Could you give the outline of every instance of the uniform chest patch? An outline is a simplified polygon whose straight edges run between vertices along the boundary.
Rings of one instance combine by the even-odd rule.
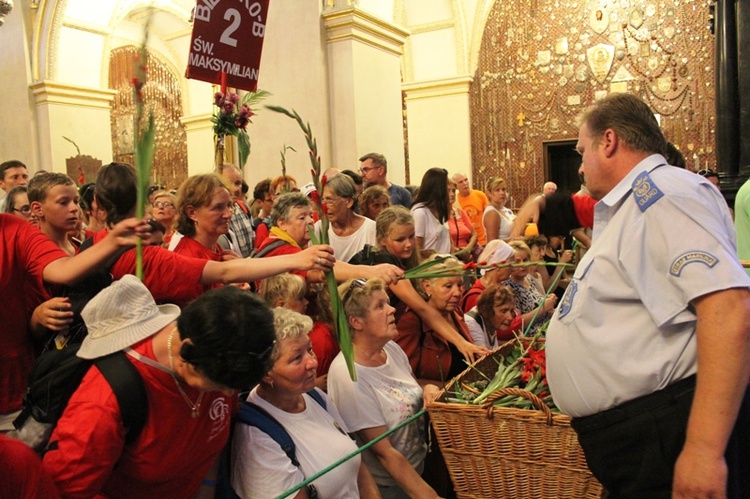
[[[648,208],[664,195],[663,193],[654,183],[647,172],[642,172],[634,181],[632,185],[633,195],[636,202],[641,212],[645,212]]]
[[[676,277],[679,277],[683,268],[687,265],[693,263],[701,263],[711,268],[717,264],[719,259],[709,253],[702,251],[690,251],[676,258],[670,266],[670,274]]]
[[[558,315],[558,319],[564,318],[570,311],[572,307],[575,296],[578,290],[578,281],[572,281],[567,288],[559,307]]]

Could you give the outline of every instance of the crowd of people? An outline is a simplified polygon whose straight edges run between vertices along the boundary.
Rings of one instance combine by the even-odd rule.
[[[181,186],[154,185],[149,192],[148,220],[135,220],[136,176],[132,166],[115,162],[100,168],[95,182],[78,187],[66,174],[30,171],[19,160],[0,164],[3,198],[0,286],[5,297],[0,354],[0,456],[11,465],[0,473],[0,489],[27,491],[25,497],[213,497],[223,477],[240,497],[276,497],[413,416],[470,362],[516,336],[543,334],[548,323],[549,384],[558,407],[571,416],[594,475],[616,496],[637,497],[646,492],[729,490],[729,496],[748,492],[748,408],[750,280],[739,264],[729,212],[715,185],[699,176],[666,165],[666,142],[644,102],[629,95],[604,98],[582,116],[578,147],[588,194],[561,194],[551,182],[518,213],[509,208],[506,182],[496,177],[474,190],[466,175],[431,167],[413,192],[389,181],[387,159],[376,152],[360,157],[359,172],[330,170],[322,193],[288,175],[263,180],[250,193],[237,166],[223,165],[220,172],[190,176]],[[147,396],[144,425],[134,437],[106,376],[95,363],[84,376],[56,425],[40,463],[11,438],[36,357],[66,346],[70,327],[78,312],[89,329],[78,350],[79,358],[96,359],[122,352],[142,380]],[[293,497],[451,497],[452,490],[438,449],[428,449],[424,418],[416,420],[299,490]],[[352,340],[357,381],[353,381],[338,344],[326,273],[333,271]],[[78,311],[67,294],[88,274],[103,266],[114,280]],[[649,413],[669,443],[669,452],[656,460],[642,413]],[[403,279],[405,272],[435,259],[439,277]],[[589,230],[580,243],[589,250],[577,263],[570,246],[571,234]],[[328,245],[311,245],[310,238],[322,231],[321,215],[328,218]],[[136,279],[136,239],[143,240],[142,279]],[[631,466],[647,456],[654,467]],[[570,275],[559,263],[578,264]],[[661,408],[666,400],[676,401],[667,413]]]

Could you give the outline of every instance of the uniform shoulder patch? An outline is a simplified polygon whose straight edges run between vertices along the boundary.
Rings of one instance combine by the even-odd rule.
[[[632,185],[633,195],[636,202],[641,212],[644,212],[659,199],[664,196],[663,192],[659,189],[649,176],[649,173],[644,171],[635,179]]]
[[[699,251],[690,251],[679,256],[673,261],[670,267],[670,274],[676,277],[679,277],[683,268],[687,265],[693,263],[701,263],[711,268],[719,262],[718,258],[705,251]]]

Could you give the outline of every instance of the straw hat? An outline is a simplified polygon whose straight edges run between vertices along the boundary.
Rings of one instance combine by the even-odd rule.
[[[104,356],[127,348],[154,334],[181,315],[179,307],[170,304],[157,306],[148,289],[133,275],[127,275],[100,292],[86,305],[81,314],[89,332],[76,355],[82,358],[92,359]]]

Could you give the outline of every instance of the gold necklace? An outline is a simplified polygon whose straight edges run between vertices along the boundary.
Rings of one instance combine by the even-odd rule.
[[[192,402],[183,389],[175,374],[174,362],[172,350],[172,343],[173,335],[177,329],[175,326],[170,333],[167,340],[167,344],[169,364],[171,370],[170,374],[174,381],[179,392],[191,410],[191,417],[196,418],[198,417],[204,393],[200,393],[195,403]]]

